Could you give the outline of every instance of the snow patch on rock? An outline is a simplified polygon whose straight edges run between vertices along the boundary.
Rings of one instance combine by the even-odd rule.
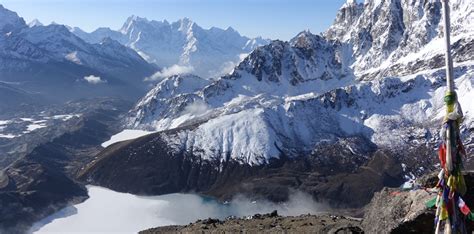
[[[153,132],[146,131],[140,130],[125,129],[125,130],[112,136],[111,137],[108,141],[102,143],[101,146],[105,148],[115,143],[125,141],[134,139],[153,133]]]

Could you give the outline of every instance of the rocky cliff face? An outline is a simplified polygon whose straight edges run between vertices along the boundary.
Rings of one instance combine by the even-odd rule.
[[[374,72],[378,70],[383,73],[392,70],[389,75],[401,75],[436,67],[443,66],[442,60],[434,66],[414,66],[418,69],[414,72],[413,65],[393,72],[394,66],[404,66],[424,60],[433,59],[442,53],[442,34],[441,11],[442,5],[440,1],[394,0],[387,1],[367,1],[358,4],[354,1],[344,4],[337,16],[334,24],[329,28],[325,34],[328,39],[342,41],[352,45],[354,62],[353,67],[357,75],[361,77],[367,76],[374,77]],[[468,24],[474,20],[474,7],[469,1],[459,0],[451,2],[452,30],[453,42],[463,38],[468,40],[465,45],[472,45],[473,33]],[[457,62],[461,62],[466,60],[458,58]],[[389,74],[381,74],[386,77]]]
[[[436,196],[436,193],[430,193],[423,189],[408,191],[402,191],[386,188],[375,194],[373,199],[367,207],[362,224],[364,231],[368,233],[376,233],[383,229],[387,233],[434,233],[434,224],[435,210],[427,208],[424,204]],[[474,198],[472,194],[474,183],[474,176],[472,172],[467,172],[465,176],[466,183],[469,189],[464,198],[466,204],[471,208],[474,204]],[[424,177],[418,181],[422,187],[431,188],[435,186],[437,182],[437,175],[432,174]],[[467,222],[468,233],[474,230],[474,222]]]

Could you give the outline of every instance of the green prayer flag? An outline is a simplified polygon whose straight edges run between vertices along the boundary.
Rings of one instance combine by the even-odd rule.
[[[434,198],[426,202],[425,204],[427,208],[432,208],[436,205],[436,201],[437,199],[435,196]]]
[[[467,220],[474,221],[474,213],[472,212],[470,212],[470,213],[467,218],[469,219]]]

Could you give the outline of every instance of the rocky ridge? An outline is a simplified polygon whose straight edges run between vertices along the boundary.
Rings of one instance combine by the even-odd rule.
[[[331,215],[321,216],[303,215],[295,217],[284,217],[280,216],[275,212],[263,215],[257,214],[249,217],[241,218],[230,218],[222,221],[213,219],[202,220],[183,226],[170,226],[150,229],[139,232],[141,234],[172,233],[191,233],[195,232],[210,233],[233,233],[237,232],[256,233],[264,232],[275,233],[321,233],[342,234],[349,233],[353,234],[364,233],[361,228],[359,219]]]

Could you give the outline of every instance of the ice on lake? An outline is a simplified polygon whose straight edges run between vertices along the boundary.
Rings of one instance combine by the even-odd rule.
[[[292,195],[289,202],[276,204],[266,201],[253,201],[240,197],[224,204],[195,194],[173,194],[158,196],[138,196],[130,194],[116,192],[105,188],[94,186],[88,186],[89,199],[82,203],[65,208],[54,214],[36,223],[31,229],[31,233],[107,233],[133,233],[153,227],[180,224],[187,224],[198,219],[205,219],[210,217],[222,219],[231,215],[241,217],[258,213],[267,213],[277,209],[283,215],[315,214],[327,210],[325,206],[315,202],[307,195],[300,193],[296,193]]]

